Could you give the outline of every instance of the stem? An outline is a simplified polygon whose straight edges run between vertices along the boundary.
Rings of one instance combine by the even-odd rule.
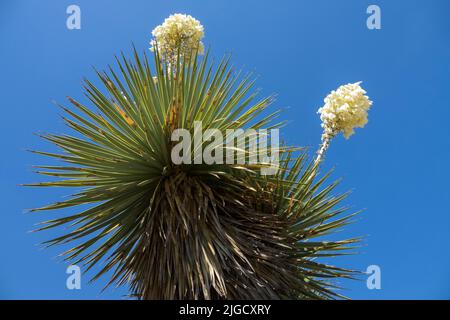
[[[317,165],[323,160],[324,155],[330,144],[332,137],[330,136],[326,136],[328,137],[324,138],[320,148],[317,152],[317,156],[314,162],[316,166]]]

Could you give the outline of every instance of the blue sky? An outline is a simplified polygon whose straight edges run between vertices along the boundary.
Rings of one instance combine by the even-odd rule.
[[[231,51],[235,68],[255,72],[259,78],[257,85],[266,94],[277,93],[276,107],[286,108],[282,118],[289,120],[289,125],[280,133],[287,142],[315,149],[320,142],[321,127],[316,111],[327,93],[342,84],[361,80],[374,104],[369,116],[369,124],[346,141],[340,136],[333,142],[326,158],[326,167],[335,167],[334,178],[344,177],[338,191],[354,190],[346,203],[356,209],[365,209],[356,222],[341,233],[341,237],[365,235],[364,244],[357,255],[336,259],[332,263],[362,270],[373,264],[381,266],[381,290],[368,290],[365,281],[341,283],[348,289],[342,292],[354,299],[450,299],[450,212],[447,202],[450,197],[449,141],[450,37],[449,2],[445,0],[371,1],[355,0],[265,1],[261,0],[123,1],[10,1],[0,2],[1,110],[2,114],[0,172],[1,215],[0,232],[0,299],[121,299],[126,292],[124,288],[100,292],[107,278],[88,285],[88,275],[82,278],[82,290],[66,290],[66,265],[54,257],[64,248],[41,249],[36,245],[64,231],[59,230],[30,234],[33,224],[51,217],[56,213],[27,214],[24,209],[42,205],[69,194],[69,190],[23,188],[17,184],[39,180],[30,167],[47,160],[24,151],[30,149],[55,150],[32,133],[39,132],[68,133],[52,100],[64,102],[67,95],[82,99],[82,77],[94,78],[92,66],[102,69],[114,62],[114,55],[123,50],[129,53],[132,41],[141,51],[147,48],[151,30],[170,14],[177,12],[191,14],[202,22],[206,31],[205,43],[211,46],[213,55],[218,57]],[[368,30],[366,8],[371,4],[379,4],[382,14],[382,30]],[[81,7],[81,30],[67,30],[66,25],[66,9],[71,3]]]

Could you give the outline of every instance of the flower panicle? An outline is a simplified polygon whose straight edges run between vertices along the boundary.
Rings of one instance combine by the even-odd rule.
[[[170,64],[174,64],[179,54],[181,58],[189,58],[196,54],[204,54],[204,45],[201,40],[204,36],[204,28],[198,20],[189,15],[177,13],[169,16],[162,24],[154,28],[152,32],[153,38],[150,42],[151,46],[150,51],[158,50],[160,55],[164,59]]]
[[[368,123],[368,112],[372,105],[372,102],[366,94],[366,92],[361,86],[361,81],[359,82],[346,84],[333,91],[325,97],[323,106],[317,110],[322,122],[323,133],[321,138],[322,144],[315,161],[320,162],[326,150],[329,146],[331,140],[337,135],[342,132],[345,138],[347,139],[354,134],[354,129],[358,127],[362,128]]]

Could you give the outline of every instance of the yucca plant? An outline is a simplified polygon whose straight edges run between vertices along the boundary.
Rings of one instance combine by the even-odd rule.
[[[104,87],[103,91],[86,79],[85,90],[92,105],[86,106],[69,97],[72,108],[62,107],[65,113],[64,120],[78,135],[46,135],[42,137],[58,146],[63,152],[58,154],[34,151],[39,154],[62,160],[62,166],[39,166],[39,173],[60,179],[31,185],[47,187],[75,187],[78,191],[70,198],[32,211],[56,210],[89,204],[88,208],[76,214],[45,221],[39,231],[70,224],[70,231],[45,243],[51,246],[85,239],[64,254],[66,259],[74,264],[84,264],[86,271],[96,265],[100,268],[94,279],[113,269],[109,284],[128,285],[132,296],[142,299],[324,299],[340,297],[334,278],[352,278],[354,271],[321,263],[319,258],[341,255],[359,240],[354,238],[337,241],[324,241],[326,235],[347,224],[351,216],[339,205],[346,195],[331,195],[338,182],[326,183],[329,174],[319,177],[320,160],[310,161],[305,150],[284,146],[279,147],[280,161],[276,175],[262,175],[260,169],[268,164],[174,164],[171,155],[174,144],[171,138],[174,129],[183,128],[194,134],[194,122],[201,121],[204,129],[216,128],[223,132],[228,129],[251,128],[280,128],[284,124],[275,122],[278,111],[267,115],[265,111],[272,101],[272,97],[257,100],[252,88],[254,82],[251,76],[242,77],[229,69],[229,57],[225,57],[217,66],[210,62],[207,54],[201,59],[198,54],[184,55],[178,50],[176,59],[169,61],[158,50],[154,50],[152,60],[133,49],[133,61],[123,56],[117,59],[118,73],[111,67],[108,72],[96,72]]]

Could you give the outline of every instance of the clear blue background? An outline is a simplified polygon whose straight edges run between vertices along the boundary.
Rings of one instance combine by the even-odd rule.
[[[449,299],[450,295],[449,133],[450,39],[449,1],[410,0],[404,1],[371,0],[249,1],[146,1],[23,1],[12,0],[0,2],[1,155],[0,172],[1,217],[0,228],[0,298],[121,299],[126,289],[100,291],[107,279],[90,285],[84,276],[81,290],[66,290],[66,264],[54,258],[63,248],[40,250],[37,244],[58,234],[64,230],[28,234],[34,224],[58,213],[27,214],[24,209],[42,205],[69,194],[68,190],[23,188],[17,185],[42,179],[32,172],[31,164],[44,164],[47,159],[28,153],[24,149],[56,149],[34,136],[34,132],[68,133],[51,101],[65,102],[65,95],[82,98],[81,81],[83,76],[94,78],[91,65],[101,69],[114,62],[114,55],[123,50],[129,53],[132,41],[141,50],[147,49],[151,30],[172,12],[188,13],[199,19],[206,28],[205,44],[212,46],[213,56],[232,51],[235,68],[253,71],[259,76],[258,86],[267,94],[278,93],[277,107],[286,107],[283,117],[291,121],[281,134],[289,142],[315,149],[320,141],[321,127],[316,111],[327,93],[341,84],[361,80],[374,103],[368,126],[346,141],[341,137],[334,140],[327,156],[327,167],[335,166],[334,178],[344,177],[339,191],[354,190],[347,202],[357,209],[365,209],[358,221],[344,230],[341,236],[367,235],[359,254],[332,261],[340,265],[365,270],[369,264],[380,265],[382,272],[382,290],[368,290],[365,281],[341,283],[348,289],[342,292],[354,299],[426,298]],[[366,9],[369,4],[378,4],[382,11],[382,30],[368,30],[366,26]],[[71,4],[80,5],[82,13],[82,30],[66,29],[66,7]]]

